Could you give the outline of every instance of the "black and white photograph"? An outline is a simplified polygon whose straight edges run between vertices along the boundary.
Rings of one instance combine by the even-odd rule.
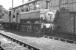
[[[76,0],[0,0],[0,50],[76,50]]]

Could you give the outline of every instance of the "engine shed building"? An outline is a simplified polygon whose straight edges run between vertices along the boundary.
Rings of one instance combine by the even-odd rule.
[[[29,0],[29,2],[21,5],[13,8],[9,10],[12,10],[12,15],[14,16],[15,14],[16,17],[18,13],[23,12],[28,12],[32,10],[43,9],[56,9],[54,10],[64,7],[66,9],[71,10],[69,11],[75,12],[76,10],[76,0],[30,0],[32,1]],[[14,14],[14,15],[13,15],[13,14]]]
[[[29,1],[29,2],[19,6],[15,7],[9,10],[11,10],[11,18],[12,16],[11,20],[13,20],[9,22],[12,22],[14,20],[12,19],[17,19],[18,18],[18,14],[21,12],[28,12],[33,10],[46,9],[56,9],[54,10],[62,8],[64,7],[64,8],[69,10],[73,15],[72,14],[73,19],[72,17],[71,19],[73,23],[72,25],[74,25],[73,28],[74,28],[74,32],[76,32],[75,29],[76,31],[76,25],[75,27],[76,23],[76,19],[75,21],[76,17],[76,0],[31,0],[33,1]],[[18,20],[15,20],[15,22],[18,22]]]
[[[58,9],[64,7],[70,10],[71,11],[76,11],[76,0],[33,0],[29,1],[29,2],[19,6],[15,7],[9,10],[17,11],[16,10],[18,9],[22,11],[22,12],[25,11],[33,10],[40,9],[47,9],[45,8]]]

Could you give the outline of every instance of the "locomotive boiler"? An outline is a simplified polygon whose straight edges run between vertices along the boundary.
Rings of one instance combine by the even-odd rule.
[[[20,18],[20,25],[21,23],[20,27],[21,25],[20,31],[33,32],[39,34],[45,34],[45,32],[49,32],[53,30],[54,24],[52,23],[55,17],[56,16],[54,16],[56,11],[53,11],[48,9],[44,9],[44,11],[42,8],[41,10],[37,10],[28,12],[22,12],[19,14]]]

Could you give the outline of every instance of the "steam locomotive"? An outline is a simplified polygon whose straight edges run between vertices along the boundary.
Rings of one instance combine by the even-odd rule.
[[[46,35],[51,35],[53,33],[72,33],[70,34],[76,33],[75,30],[76,32],[75,27],[75,15],[74,17],[75,13],[76,12],[72,12],[67,9],[63,8],[56,10],[50,9],[46,9],[34,10],[27,12],[23,12],[19,13],[18,12],[16,17],[13,15],[7,15],[7,16],[3,18],[3,22],[2,25],[4,29],[17,31],[20,32],[25,32],[25,34],[29,34],[27,33],[32,34],[43,35],[41,36]]]

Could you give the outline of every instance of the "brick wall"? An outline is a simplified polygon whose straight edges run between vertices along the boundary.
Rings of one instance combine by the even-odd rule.
[[[76,0],[61,0],[60,3],[60,7],[64,7],[70,10],[71,11],[76,11]],[[58,7],[59,7],[59,0],[51,0],[50,3],[50,8],[54,8],[54,9]]]

